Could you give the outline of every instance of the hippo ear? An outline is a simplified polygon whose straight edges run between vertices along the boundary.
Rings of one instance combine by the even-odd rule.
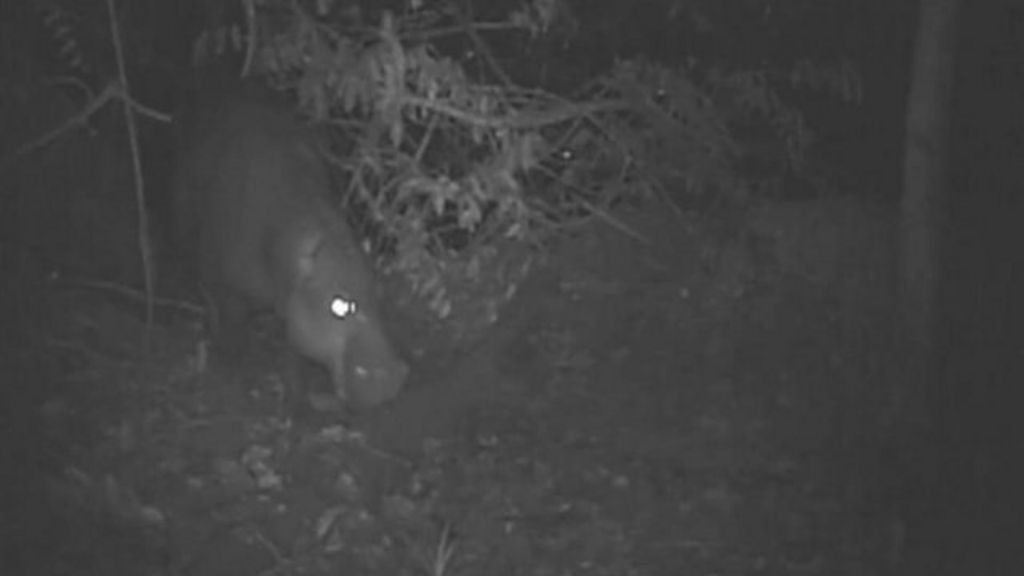
[[[316,259],[325,241],[323,233],[316,233],[304,236],[299,243],[297,247],[297,252],[295,260],[295,278],[301,281],[309,278],[313,275],[316,264]]]

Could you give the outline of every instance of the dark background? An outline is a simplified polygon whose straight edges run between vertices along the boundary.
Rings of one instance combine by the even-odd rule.
[[[962,1],[948,171],[951,185],[941,232],[939,378],[925,402],[930,417],[926,429],[914,432],[914,443],[903,463],[910,479],[905,498],[912,538],[909,543],[910,565],[920,573],[1004,573],[1020,557],[1019,541],[1024,532],[1024,517],[1017,505],[1022,484],[1019,461],[1024,450],[1020,387],[1024,384],[1024,118],[1024,5],[1013,0]],[[858,63],[864,79],[864,102],[857,107],[810,99],[801,103],[833,158],[863,173],[863,193],[897,203],[902,177],[903,126],[911,50],[916,26],[915,1],[876,0],[860,2],[820,2],[821,8],[806,10],[800,18],[780,19],[778,25],[749,20],[750,13],[719,6],[711,33],[682,35],[665,27],[662,2],[611,2],[577,7],[581,27],[575,44],[555,54],[566,71],[556,79],[566,85],[607,68],[613,58],[641,55],[673,61],[677,54],[693,54],[702,59],[740,64],[766,60],[783,64],[801,58],[847,57]],[[198,27],[232,17],[222,9],[203,9],[192,3],[150,2],[137,4],[129,44],[137,51],[129,72],[138,99],[169,112],[174,107],[176,89],[188,75],[188,46]],[[53,45],[42,39],[36,16],[23,3],[5,0],[0,9],[0,61],[8,81],[61,68]],[[161,167],[163,127],[141,122],[148,166]],[[107,127],[119,124],[116,113],[96,119]],[[98,62],[110,62],[103,48],[91,52]],[[108,76],[111,70],[92,67],[92,79]],[[107,34],[97,30],[96,45],[104,43]],[[608,22],[624,22],[621,29],[608,29]]]

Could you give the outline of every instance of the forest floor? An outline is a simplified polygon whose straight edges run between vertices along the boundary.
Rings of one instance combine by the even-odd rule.
[[[836,198],[760,207],[730,229],[661,209],[624,215],[626,224],[645,238],[640,242],[599,223],[563,244],[510,305],[491,333],[442,370],[420,371],[392,405],[353,417],[313,409],[293,378],[325,376],[284,368],[293,358],[276,337],[266,338],[246,361],[229,365],[205,356],[199,333],[188,323],[157,324],[149,333],[149,353],[141,353],[145,330],[137,307],[107,293],[20,274],[3,301],[11,326],[1,360],[3,392],[2,573],[232,575],[275,574],[639,574],[887,574],[899,570],[908,530],[900,507],[906,488],[895,429],[901,390],[892,321],[892,221],[881,208]]]

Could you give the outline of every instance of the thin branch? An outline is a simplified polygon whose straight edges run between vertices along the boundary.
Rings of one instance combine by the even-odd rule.
[[[135,118],[132,107],[128,104],[129,98],[122,98],[122,106],[130,145],[135,184],[138,230],[138,246],[143,266],[144,283],[146,295],[146,348],[148,349],[150,333],[154,315],[153,304],[154,295],[153,278],[152,247],[150,241],[149,225],[146,207],[145,192]],[[114,46],[120,87],[125,95],[130,93],[127,77],[123,49],[115,4],[115,0],[106,0],[111,38]]]

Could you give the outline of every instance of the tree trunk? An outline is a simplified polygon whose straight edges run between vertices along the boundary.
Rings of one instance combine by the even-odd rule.
[[[937,257],[938,235],[941,226],[948,174],[946,164],[949,122],[955,58],[957,0],[921,0],[906,120],[904,177],[901,211],[902,279],[902,307],[909,348],[908,362],[910,383],[918,392],[926,392],[920,386],[927,386],[935,375],[935,352]]]

